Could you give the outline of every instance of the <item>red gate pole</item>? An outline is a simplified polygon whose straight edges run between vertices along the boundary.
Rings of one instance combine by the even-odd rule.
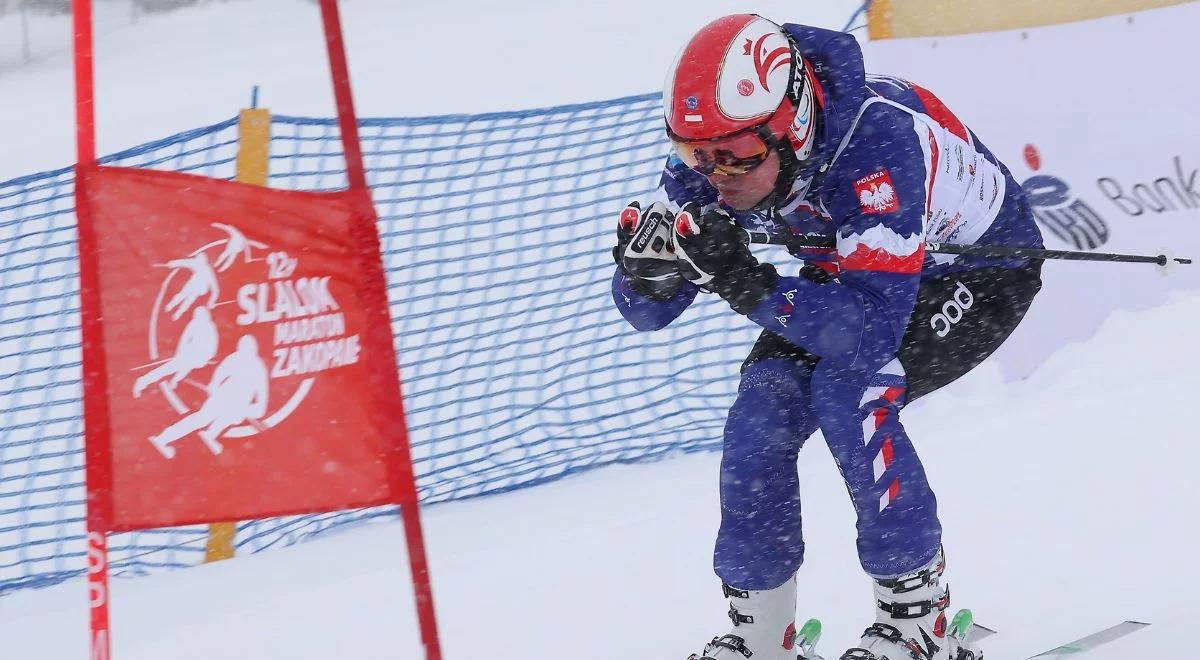
[[[367,190],[365,172],[354,107],[339,12],[335,0],[321,0],[321,10],[337,110],[339,125],[346,163],[348,180],[350,189]]]
[[[93,69],[92,9],[91,0],[73,0],[74,60],[76,111],[77,159],[80,166],[95,166],[95,152],[94,84]]]
[[[339,15],[336,0],[321,0],[321,9],[350,191],[357,191],[356,200],[362,217],[370,220],[370,227],[361,238],[364,245],[371,250],[371,258],[365,260],[378,284],[376,310],[379,314],[373,326],[371,343],[394,356],[386,292],[383,286],[385,276],[379,256],[381,248],[375,224],[377,219],[367,183]],[[428,660],[442,660],[431,584],[420,517],[419,505],[401,393],[398,378],[386,386],[390,406],[400,416],[396,431],[399,440],[390,448],[389,469],[393,496],[399,501],[404,524],[412,581],[422,639]]]
[[[87,512],[87,572],[89,599],[91,660],[111,660],[111,628],[109,618],[109,600],[107,533],[111,526],[111,458],[107,395],[107,377],[100,310],[96,241],[87,198],[87,179],[96,166],[93,59],[92,0],[73,0],[74,56],[77,156],[75,198],[80,266],[81,324],[83,363],[83,398],[85,418],[85,437]]]
[[[111,660],[111,628],[109,624],[109,595],[107,539],[105,532],[93,531],[90,522],[87,537],[87,570],[91,634],[90,635],[91,660]]]

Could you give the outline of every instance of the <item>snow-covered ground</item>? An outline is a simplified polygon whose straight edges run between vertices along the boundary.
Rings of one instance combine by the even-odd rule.
[[[1190,504],[1200,449],[1189,427],[1196,360],[1187,356],[1188,329],[1200,321],[1200,295],[1179,293],[1166,306],[1139,314],[1117,313],[1092,340],[1057,353],[1031,380],[1005,385],[996,365],[986,365],[944,391],[911,405],[906,418],[940,499],[954,602],[1002,633],[986,642],[990,659],[1023,658],[1128,618],[1154,624],[1089,656],[1096,660],[1177,656],[1194,634],[1195,603],[1200,601],[1200,569],[1191,556],[1200,536]],[[442,635],[448,660],[606,660],[631,657],[681,659],[728,624],[717,580],[708,565],[717,522],[717,455],[698,455],[649,464],[611,468],[516,493],[433,507],[425,516]],[[282,550],[148,578],[114,581],[115,657],[120,660],[406,659],[420,657],[400,525],[380,522]],[[826,650],[852,643],[873,615],[870,588],[855,559],[852,510],[832,459],[818,435],[800,456],[808,557],[800,575],[800,616],[819,615],[826,620]],[[16,660],[61,660],[86,657],[86,587],[81,580],[44,590],[20,592],[0,600],[0,657]]]
[[[1192,635],[1191,616],[1200,600],[1200,569],[1189,557],[1200,536],[1191,503],[1192,474],[1200,456],[1190,423],[1197,358],[1191,345],[1200,316],[1200,293],[1172,292],[1168,304],[1141,312],[1118,311],[1089,339],[1056,353],[1027,380],[1008,383],[994,362],[906,410],[906,420],[940,498],[955,605],[974,608],[979,621],[1002,632],[987,643],[990,659],[1021,658],[1128,618],[1150,621],[1153,626],[1094,654],[1093,658],[1176,657]],[[425,516],[442,635],[448,659],[607,660],[633,657],[681,659],[729,624],[709,559],[718,519],[716,455],[702,455],[606,469],[516,493],[432,507]],[[654,90],[681,40],[713,16],[745,8],[735,1],[575,3],[353,0],[342,5],[360,114],[389,116],[510,109],[601,99]],[[420,658],[400,525],[381,523],[331,534],[307,544],[185,571],[113,583],[115,656],[118,660]],[[128,6],[116,0],[99,5],[99,134],[102,153],[228,117],[247,102],[251,85],[261,84],[264,104],[286,114],[330,115],[333,111],[316,7],[302,0],[261,0],[209,4],[128,24]],[[852,642],[873,616],[869,585],[855,558],[853,513],[837,470],[818,435],[800,456],[809,558],[800,578],[800,615],[825,618],[827,656]],[[0,180],[70,163],[74,156],[68,27],[58,47],[41,47],[32,65],[0,67]],[[0,660],[67,660],[87,657],[86,586],[77,581],[0,598]],[[755,7],[767,16],[840,28],[858,2],[793,3],[774,0]],[[1048,264],[1048,280],[1063,265]]]

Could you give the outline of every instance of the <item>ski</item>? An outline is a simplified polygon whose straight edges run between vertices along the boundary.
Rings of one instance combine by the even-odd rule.
[[[1071,642],[1030,657],[1029,660],[1037,658],[1050,658],[1081,654],[1091,650],[1149,626],[1149,623],[1134,621],[1125,621],[1121,623]]]
[[[1149,626],[1149,622],[1125,621],[1121,623],[1030,657],[1026,660],[1031,660],[1078,655],[1087,652]],[[996,634],[996,631],[973,622],[973,618],[969,610],[961,610],[954,618],[947,633],[963,640],[972,646],[985,639]],[[817,653],[815,648],[821,636],[822,626],[820,620],[814,618],[809,620],[796,632],[795,643],[799,656],[798,660],[826,660]]]
[[[975,623],[972,623],[967,635],[965,636],[964,641],[969,645],[973,646],[982,640],[997,634],[997,631]]]
[[[957,613],[950,624],[947,634],[954,636],[972,645],[986,638],[996,634],[996,631],[981,625],[974,623],[972,612],[964,609]],[[799,655],[797,660],[826,660],[814,650],[822,634],[822,624],[819,619],[812,618],[805,622],[797,632],[795,636],[795,645]]]

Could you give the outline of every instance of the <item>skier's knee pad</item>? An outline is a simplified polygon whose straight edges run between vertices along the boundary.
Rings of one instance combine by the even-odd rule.
[[[808,398],[807,387],[808,371],[787,360],[764,360],[748,366],[742,377],[737,399],[730,410],[725,429],[725,454],[756,454],[760,460],[768,458],[762,454],[795,454],[808,436],[816,429]],[[754,456],[746,456],[750,461]]]
[[[805,388],[804,380],[810,374],[805,367],[784,359],[767,359],[752,363],[745,368],[739,386],[739,394],[762,391],[771,393],[775,396],[787,398],[802,395]]]

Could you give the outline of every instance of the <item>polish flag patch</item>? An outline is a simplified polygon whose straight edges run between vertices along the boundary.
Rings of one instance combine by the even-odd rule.
[[[854,182],[855,193],[863,213],[868,214],[880,214],[893,213],[899,209],[899,202],[897,192],[887,169],[882,170],[859,179]]]

